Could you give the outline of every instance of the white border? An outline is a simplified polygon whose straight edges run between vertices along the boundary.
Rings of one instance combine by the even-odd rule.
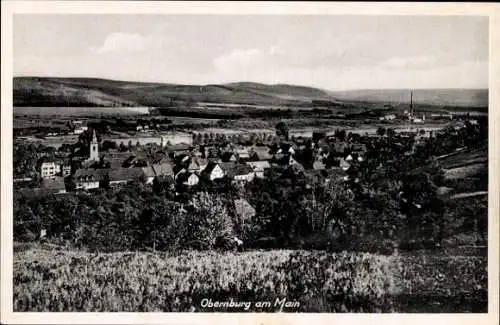
[[[500,116],[499,112],[500,60],[500,6],[496,4],[454,3],[394,3],[340,2],[336,3],[314,2],[180,2],[88,1],[2,1],[1,6],[2,15],[1,28],[2,40],[1,65],[1,83],[2,87],[1,106],[1,229],[1,323],[16,324],[22,323],[39,324],[110,324],[114,323],[127,324],[139,323],[150,324],[163,324],[167,323],[188,324],[226,323],[231,324],[291,324],[306,322],[313,324],[337,322],[371,324],[375,321],[387,324],[447,323],[460,324],[498,324],[499,318],[499,213],[499,185],[498,172],[500,168],[499,162]],[[12,313],[12,88],[13,15],[17,13],[56,14],[84,13],[95,14],[218,14],[309,15],[464,15],[490,16],[489,116],[490,120],[489,151],[489,247],[488,259],[489,293],[488,314],[272,314],[234,314],[144,313]]]

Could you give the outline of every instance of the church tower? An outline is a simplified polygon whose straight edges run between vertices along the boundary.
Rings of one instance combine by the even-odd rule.
[[[98,143],[98,142],[95,131],[93,129],[93,135],[92,140],[90,144],[90,155],[89,160],[99,160]]]

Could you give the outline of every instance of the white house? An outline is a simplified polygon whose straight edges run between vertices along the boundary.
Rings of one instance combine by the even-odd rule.
[[[52,178],[56,175],[60,173],[60,165],[55,163],[56,162],[43,162],[41,165],[41,174],[42,178]]]
[[[69,165],[62,165],[61,168],[61,175],[64,177],[69,176],[71,173],[71,166]]]
[[[105,173],[99,170],[83,169],[78,169],[75,173],[74,178],[76,186],[76,189],[80,189],[87,190],[92,189],[99,188],[101,179],[102,181]]]
[[[196,174],[192,173],[189,173],[189,175],[185,181],[183,183],[184,185],[191,186],[197,185],[199,182],[199,178]]]
[[[218,163],[217,163],[212,162],[208,164],[203,171],[204,174],[208,175],[208,178],[212,181],[216,179],[218,179],[223,178],[225,174],[224,171]]]
[[[148,167],[143,167],[142,170],[144,176],[145,182],[145,184],[152,184],[154,180],[155,176],[155,172],[152,166],[146,166]]]
[[[199,182],[199,178],[196,174],[189,172],[185,169],[182,169],[175,177],[176,180],[178,184],[181,183],[184,185],[189,186],[194,186],[198,184]]]
[[[344,170],[348,170],[350,168],[350,164],[344,159],[342,159],[340,160],[340,164],[339,166]]]
[[[267,161],[254,161],[252,162],[247,162],[247,165],[251,167],[255,175],[255,177],[260,178],[264,178],[264,176],[265,170],[271,167],[270,163]]]

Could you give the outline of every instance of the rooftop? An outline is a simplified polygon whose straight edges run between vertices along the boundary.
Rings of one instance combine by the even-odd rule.
[[[126,181],[138,179],[143,175],[143,171],[142,168],[120,168],[118,169],[110,169],[108,174],[109,176],[109,180],[112,181]]]
[[[221,163],[220,165],[223,170],[228,177],[232,178],[239,175],[246,175],[253,172],[253,169],[249,166],[245,164],[231,163]]]

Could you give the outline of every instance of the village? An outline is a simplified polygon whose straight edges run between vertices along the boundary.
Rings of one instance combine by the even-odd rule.
[[[200,182],[215,182],[222,179],[228,179],[234,184],[244,185],[256,178],[264,178],[267,170],[271,168],[290,169],[299,173],[324,175],[326,183],[331,178],[337,178],[348,181],[366,157],[367,150],[378,143],[390,141],[401,150],[410,154],[434,134],[430,131],[416,129],[412,132],[395,132],[391,129],[379,128],[376,134],[359,134],[337,129],[333,135],[327,135],[327,131],[319,129],[313,132],[313,137],[289,137],[287,127],[282,123],[278,123],[275,133],[215,134],[192,132],[192,143],[171,144],[162,137],[160,144],[152,143],[131,145],[117,144],[108,140],[100,141],[96,131],[77,124],[76,129],[81,139],[90,139],[79,147],[68,145],[68,151],[64,152],[59,150],[50,158],[42,156],[37,163],[37,170],[42,180],[39,187],[22,188],[22,193],[29,196],[53,194],[62,194],[74,191],[90,191],[100,188],[107,188],[126,185],[131,182],[140,182],[150,186],[154,181],[171,183],[171,189],[177,192],[196,187]]]

